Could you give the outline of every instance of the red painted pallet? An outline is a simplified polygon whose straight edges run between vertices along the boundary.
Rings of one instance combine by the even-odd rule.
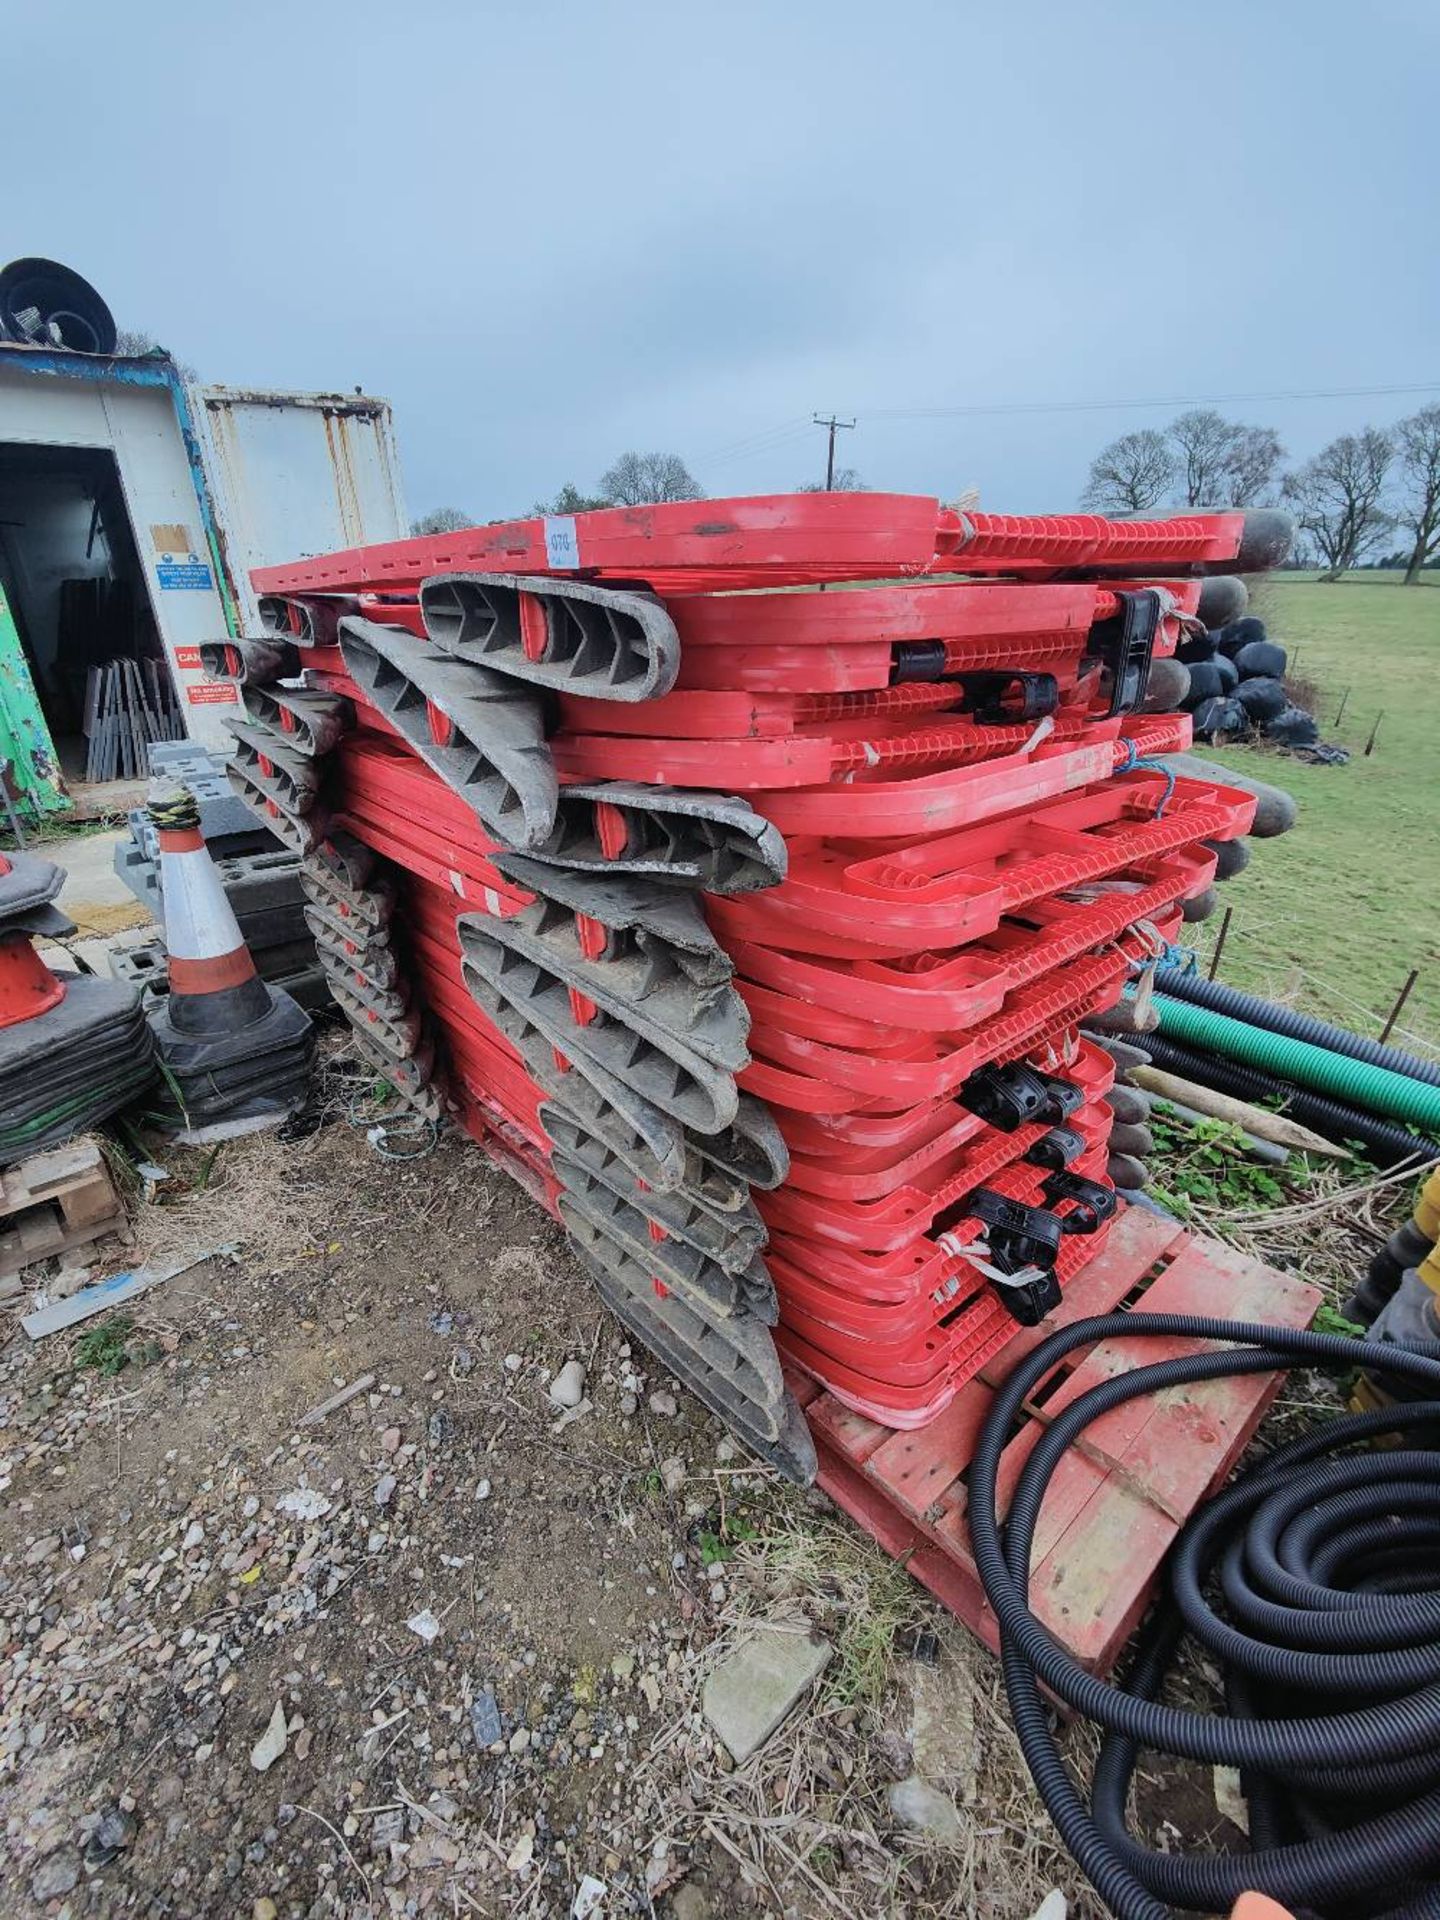
[[[819,1454],[821,1488],[993,1649],[999,1636],[970,1552],[964,1476],[995,1389],[1022,1356],[1062,1324],[1124,1306],[1306,1327],[1321,1301],[1317,1288],[1134,1206],[1118,1216],[1104,1251],[1067,1290],[1061,1307],[1040,1328],[1021,1330],[934,1422],[915,1432],[894,1432],[845,1407],[810,1377],[787,1366],[787,1381],[805,1409]],[[1274,1400],[1281,1374],[1219,1380],[1128,1403],[1097,1421],[1061,1464],[1040,1515],[1030,1595],[1037,1617],[1074,1656],[1097,1674],[1109,1672],[1149,1603],[1166,1550],[1190,1514],[1226,1478]],[[1118,1339],[1074,1356],[1048,1380],[1006,1450],[999,1485],[1004,1499],[1049,1417],[1106,1377],[1192,1349],[1194,1342]]]

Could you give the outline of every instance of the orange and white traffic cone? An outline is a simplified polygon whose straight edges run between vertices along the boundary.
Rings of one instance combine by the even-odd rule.
[[[156,1116],[161,1125],[194,1143],[278,1123],[305,1103],[315,1036],[310,1018],[287,993],[261,980],[200,832],[199,805],[186,789],[168,782],[153,783],[147,807],[157,833],[168,958],[169,994],[149,1015],[172,1100]]]
[[[63,872],[51,862],[23,854],[13,861],[0,854],[0,1028],[16,1025],[44,1014],[64,1000],[65,980],[47,967],[32,943],[36,933],[74,928],[51,904],[63,880]],[[45,923],[48,914],[58,923],[53,929]]]

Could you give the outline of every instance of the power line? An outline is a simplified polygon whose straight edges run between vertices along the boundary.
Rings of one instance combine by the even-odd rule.
[[[901,419],[1098,411],[1305,400],[1394,396],[1440,391],[1440,381],[1435,382],[1340,389],[1289,390],[1196,396],[1176,396],[1131,400],[990,403],[947,407],[870,410],[865,417],[872,419]]]
[[[1392,397],[1440,392],[1440,381],[1350,388],[1286,390],[1195,396],[1176,396],[1128,400],[982,403],[949,407],[872,409],[862,417],[874,420],[892,420],[1096,412],[1229,404],[1255,404],[1267,402]],[[815,424],[828,425],[820,416],[794,416],[719,447],[701,456],[702,465],[713,466],[759,457],[800,441]],[[837,422],[837,429],[853,426],[855,422]]]
[[[702,460],[708,463],[746,454],[761,447],[806,435],[813,423],[809,417],[798,416],[720,446],[701,456]]]

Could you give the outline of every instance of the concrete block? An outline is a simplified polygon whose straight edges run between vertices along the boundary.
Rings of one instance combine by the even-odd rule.
[[[831,1644],[820,1635],[764,1626],[719,1665],[706,1681],[702,1701],[705,1716],[738,1765],[766,1742],[823,1671],[834,1653]]]

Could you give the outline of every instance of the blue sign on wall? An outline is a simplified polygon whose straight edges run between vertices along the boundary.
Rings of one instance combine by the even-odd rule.
[[[192,558],[186,561],[171,561],[165,558],[157,562],[156,569],[159,586],[164,590],[197,590],[208,591],[213,589],[213,580],[209,566]]]

